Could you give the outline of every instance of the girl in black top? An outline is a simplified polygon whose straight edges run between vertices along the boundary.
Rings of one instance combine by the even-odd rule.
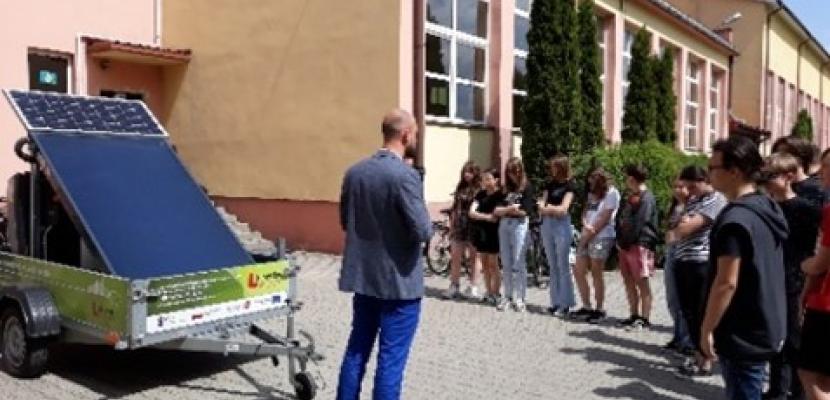
[[[536,199],[534,191],[526,176],[521,160],[515,157],[508,160],[505,170],[505,182],[503,190],[505,194],[505,199],[500,207],[495,208],[495,215],[501,217],[499,224],[499,238],[500,254],[503,270],[504,297],[497,306],[498,311],[505,310],[510,300],[515,310],[520,312],[525,310],[525,301],[527,281],[527,275],[525,253],[527,247],[529,216],[535,212]]]
[[[460,281],[462,256],[467,253],[470,266],[470,285],[465,292],[466,296],[475,298],[479,296],[476,284],[477,273],[475,268],[477,264],[476,260],[477,256],[471,241],[469,218],[469,210],[476,194],[480,187],[480,168],[472,161],[468,161],[462,167],[459,181],[453,194],[453,201],[450,214],[450,236],[452,241],[450,267],[450,285],[443,297],[448,299],[457,297],[460,293]]]
[[[485,299],[495,305],[498,299],[501,282],[501,275],[498,264],[499,243],[498,238],[498,224],[499,218],[492,213],[504,200],[504,194],[498,186],[499,174],[497,169],[490,169],[481,173],[482,190],[478,192],[470,209],[469,216],[474,222],[472,242],[480,256],[485,287]]]

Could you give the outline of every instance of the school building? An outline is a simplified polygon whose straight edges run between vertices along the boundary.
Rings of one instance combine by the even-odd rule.
[[[736,119],[744,121],[751,126],[760,127],[772,135],[762,148],[768,152],[775,139],[789,134],[799,111],[803,109],[808,111],[813,121],[813,139],[822,148],[830,146],[830,54],[783,1],[723,0],[714,1],[670,0],[675,6],[710,26],[715,26],[725,19],[740,12],[740,18],[730,25],[735,46],[740,53],[732,68],[733,75],[740,78],[733,81],[732,112]]]
[[[28,2],[0,16],[0,34],[13,40],[0,43],[0,51],[11,74],[0,74],[0,88],[37,89],[144,99],[164,124],[184,162],[217,202],[269,237],[285,236],[292,247],[337,252],[343,247],[337,209],[342,174],[349,165],[377,150],[380,145],[380,119],[387,110],[398,107],[411,110],[420,122],[419,159],[426,169],[425,195],[433,211],[448,203],[462,164],[471,158],[484,166],[500,166],[520,149],[519,108],[525,95],[530,0],[364,0],[356,2],[313,0],[213,0],[208,7],[199,0],[153,1],[130,0],[114,5],[102,0],[79,0],[70,6],[56,0]],[[595,0],[603,71],[605,132],[610,143],[619,142],[634,32],[644,26],[652,33],[653,52],[674,51],[678,149],[704,153],[713,141],[729,133],[730,112],[750,123],[766,126],[743,111],[743,86],[756,79],[732,79],[747,47],[739,44],[748,11],[738,25],[720,26],[726,11],[740,11],[738,0],[715,0],[723,15],[707,17],[694,1],[640,0]],[[807,66],[822,62],[806,54],[817,49],[809,43],[799,47],[804,59],[793,76],[779,61],[770,61],[769,71],[803,89],[805,102],[825,98],[806,84],[817,79]],[[9,108],[0,106],[0,148],[8,148],[23,132]],[[9,153],[0,161],[0,174],[25,167]],[[788,26],[785,11],[771,17],[771,33]],[[778,42],[794,41],[782,33]]]

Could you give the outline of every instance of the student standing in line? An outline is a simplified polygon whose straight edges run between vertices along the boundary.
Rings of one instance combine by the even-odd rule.
[[[641,329],[650,327],[650,316],[652,305],[652,294],[649,278],[655,273],[654,256],[658,238],[658,215],[656,199],[646,185],[648,174],[643,166],[629,165],[624,168],[626,178],[627,196],[618,214],[617,227],[617,243],[619,250],[619,266],[626,291],[630,314],[629,318],[621,321],[620,325],[628,329]]]
[[[787,303],[787,336],[783,350],[770,362],[770,374],[769,389],[764,395],[764,399],[803,399],[803,392],[794,363],[800,343],[801,329],[801,296],[804,286],[804,275],[801,269],[802,262],[813,255],[821,214],[809,201],[796,195],[792,188],[792,184],[796,178],[800,162],[794,157],[785,153],[775,153],[769,157],[763,171],[766,190],[779,205],[790,229],[790,234],[784,243],[784,253],[785,283]]]
[[[830,267],[830,206],[824,206],[822,215],[818,249],[816,256],[805,261],[802,265],[802,270],[807,277],[805,284],[804,305],[806,311],[803,315],[802,333],[799,353],[797,362],[800,376],[804,391],[809,400],[830,400],[830,338],[828,334],[830,330],[830,275],[828,271]],[[830,150],[825,150],[821,157],[821,179],[825,190],[830,189]]]
[[[542,217],[541,236],[550,269],[550,283],[549,287],[550,295],[550,306],[547,310],[552,314],[560,317],[567,315],[576,304],[571,270],[569,259],[573,237],[573,229],[570,216],[570,207],[574,198],[575,189],[571,178],[569,161],[566,156],[557,156],[548,160],[550,180],[544,190],[542,199],[539,203],[539,211]]]
[[[614,221],[620,202],[620,195],[618,191],[611,183],[611,176],[600,167],[591,173],[588,178],[589,189],[586,205],[583,213],[582,230],[577,250],[577,257],[574,276],[583,306],[573,313],[573,317],[591,323],[597,323],[606,318],[606,313],[604,309],[605,294],[604,273],[606,261],[615,243],[616,232],[614,226]],[[591,295],[591,288],[588,281],[589,270],[592,278],[595,302],[592,306]]]
[[[507,161],[505,169],[503,190],[505,194],[505,201],[493,212],[500,218],[499,227],[499,237],[500,255],[503,271],[503,283],[504,289],[503,296],[497,306],[497,310],[504,311],[511,303],[515,311],[521,312],[525,311],[525,305],[527,282],[526,255],[528,235],[529,218],[535,211],[535,195],[534,190],[526,175],[522,161],[516,156]]]
[[[480,169],[474,161],[468,161],[462,167],[459,180],[454,193],[450,214],[451,257],[450,262],[450,284],[443,296],[446,299],[456,298],[461,294],[460,289],[461,266],[465,253],[468,257],[470,276],[470,284],[463,294],[467,297],[477,299],[479,295],[477,287],[477,255],[470,238],[469,210],[475,196],[479,189]]]
[[[498,265],[499,243],[498,231],[499,219],[494,213],[496,207],[504,202],[504,194],[499,185],[499,173],[497,169],[489,169],[481,173],[482,190],[476,194],[468,216],[474,221],[472,242],[478,253],[482,268],[482,272],[485,288],[485,301],[493,305],[498,304],[501,282],[501,272]]]
[[[678,178],[673,184],[672,202],[667,213],[667,231],[665,236],[664,275],[665,296],[670,315],[673,321],[673,337],[663,348],[674,351],[682,355],[689,356],[693,355],[695,346],[692,344],[685,318],[683,314],[678,296],[678,282],[676,276],[676,269],[675,250],[676,240],[671,233],[678,225],[685,211],[689,197],[689,193],[685,183]]]
[[[711,232],[710,267],[712,271],[708,286],[708,297],[700,333],[700,347],[703,358],[709,361],[720,360],[728,399],[760,399],[767,365],[783,348],[786,335],[786,301],[784,259],[784,243],[788,235],[787,223],[778,205],[770,198],[758,192],[755,185],[763,161],[755,144],[743,136],[732,136],[715,142],[709,163],[710,179],[714,188],[724,194],[730,201],[717,218]]]

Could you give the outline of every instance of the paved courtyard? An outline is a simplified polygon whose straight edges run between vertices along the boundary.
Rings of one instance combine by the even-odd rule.
[[[672,372],[678,360],[663,352],[659,347],[669,339],[669,322],[665,308],[660,274],[654,281],[655,305],[654,327],[651,331],[630,332],[614,327],[613,321],[597,326],[563,321],[543,314],[548,291],[530,288],[528,313],[496,312],[494,308],[461,301],[439,300],[440,291],[446,287],[446,278],[427,277],[428,292],[423,307],[422,320],[408,365],[403,398],[417,400],[501,399],[508,400],[543,399],[720,399],[722,382],[718,377],[700,383],[677,379]],[[293,391],[288,383],[285,362],[275,369],[270,360],[251,360],[210,355],[150,351],[119,353],[102,348],[62,345],[53,350],[49,374],[34,380],[16,380],[0,373],[0,399],[199,399],[293,399]],[[305,307],[298,317],[299,326],[316,336],[320,351],[328,357],[318,366],[311,366],[321,381],[320,399],[334,399],[337,371],[348,334],[351,315],[350,296],[335,290],[340,258],[312,253],[297,253],[293,256],[302,267],[300,292]],[[610,272],[607,276],[610,317],[625,317],[627,313],[619,275]],[[364,397],[368,399],[374,370],[371,364],[364,385]],[[270,323],[272,329],[284,329],[280,321]]]

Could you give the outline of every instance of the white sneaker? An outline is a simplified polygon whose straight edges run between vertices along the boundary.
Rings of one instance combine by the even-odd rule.
[[[513,303],[513,307],[515,311],[519,312],[523,312],[526,310],[526,306],[523,300],[519,299],[520,300],[515,300]]]
[[[503,297],[498,301],[498,302],[496,306],[497,311],[504,311],[506,310],[510,303],[508,299]]]
[[[442,297],[445,299],[452,299],[457,298],[460,292],[459,290],[459,286],[460,285],[451,283],[448,289],[443,293]]]
[[[475,286],[468,286],[465,290],[464,292],[464,296],[470,299],[472,299],[477,300],[481,298],[481,296],[477,287]]]

